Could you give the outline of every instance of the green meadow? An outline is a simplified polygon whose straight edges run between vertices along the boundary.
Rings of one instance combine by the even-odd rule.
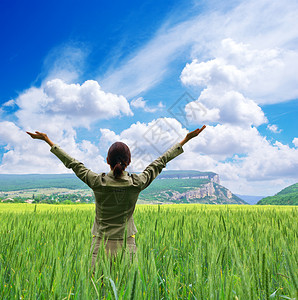
[[[139,231],[136,236],[137,254],[131,261],[124,248],[113,261],[105,256],[103,248],[99,251],[97,269],[92,273],[90,249],[92,239],[91,230],[95,214],[94,205],[0,204],[0,299],[235,299],[298,299],[297,256],[297,208],[282,206],[210,205],[138,205],[134,214],[135,223]]]

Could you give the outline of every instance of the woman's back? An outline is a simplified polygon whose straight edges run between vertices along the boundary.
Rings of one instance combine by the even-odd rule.
[[[108,174],[102,173],[98,175],[101,179],[97,181],[97,185],[93,186],[93,190],[95,197],[96,211],[96,215],[92,230],[92,234],[101,238],[104,236],[110,239],[119,239],[123,238],[124,232],[126,226],[128,236],[136,234],[137,230],[134,224],[132,217],[139,194],[141,190],[140,180],[136,174],[130,174],[124,170],[124,174],[116,180],[111,170]]]

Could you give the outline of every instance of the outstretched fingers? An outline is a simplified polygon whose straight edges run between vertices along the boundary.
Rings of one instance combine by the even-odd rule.
[[[196,133],[194,134],[197,135],[203,131],[206,127],[206,125],[204,125],[200,128],[198,128],[192,132]]]
[[[199,133],[203,131],[206,127],[206,125],[201,126],[203,127],[196,129],[199,130]]]
[[[35,131],[35,133],[32,133],[27,131],[25,132],[29,135],[34,139],[38,139],[45,140],[46,134],[42,133],[38,131]]]
[[[33,138],[35,137],[35,134],[27,131],[25,132]]]

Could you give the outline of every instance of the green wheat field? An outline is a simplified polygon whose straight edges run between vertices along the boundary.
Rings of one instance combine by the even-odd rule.
[[[228,205],[217,206],[207,205],[165,205],[159,206],[141,205],[137,206],[134,217],[138,232],[136,239],[138,251],[132,261],[123,249],[114,261],[106,257],[102,248],[98,257],[98,264],[94,274],[91,269],[91,261],[90,248],[92,239],[91,230],[95,214],[93,205],[60,205],[0,204],[0,299],[235,299],[298,299],[297,260],[297,207]]]

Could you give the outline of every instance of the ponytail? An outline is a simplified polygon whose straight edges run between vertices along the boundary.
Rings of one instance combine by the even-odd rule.
[[[125,143],[119,142],[114,142],[109,149],[107,159],[113,171],[113,174],[117,180],[123,173],[124,169],[130,164],[131,160],[131,155],[130,151],[128,147]]]
[[[121,162],[120,162],[116,163],[116,164],[113,169],[113,175],[114,175],[116,179],[120,177],[122,175],[123,171],[125,168],[125,164]]]

